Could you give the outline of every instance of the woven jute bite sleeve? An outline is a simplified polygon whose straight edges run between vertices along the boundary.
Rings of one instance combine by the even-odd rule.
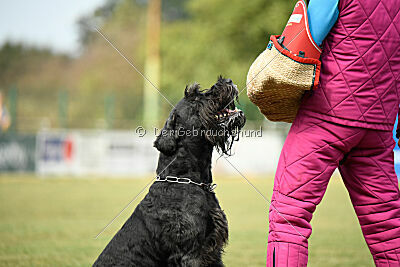
[[[321,64],[319,60],[311,58],[305,58],[294,55],[280,45],[277,40],[277,36],[271,36],[267,49],[261,53],[250,67],[247,77],[247,94],[250,100],[255,104],[268,120],[273,121],[293,122],[296,115],[305,91],[316,89],[319,81],[319,74]]]

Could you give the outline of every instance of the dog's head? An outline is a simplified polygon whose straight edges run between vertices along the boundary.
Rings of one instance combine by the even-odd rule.
[[[209,143],[223,153],[229,155],[233,142],[238,140],[240,130],[244,125],[246,120],[243,112],[236,108],[235,101],[238,101],[238,91],[237,87],[230,79],[226,79],[219,77],[217,83],[207,90],[200,90],[200,86],[197,83],[186,87],[183,98],[172,111],[154,145],[158,150],[167,155],[174,154],[177,148],[179,140],[190,138],[193,142],[198,143],[204,141]]]

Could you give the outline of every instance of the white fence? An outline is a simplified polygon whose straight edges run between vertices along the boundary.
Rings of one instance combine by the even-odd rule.
[[[42,131],[37,134],[36,159],[36,171],[41,175],[55,174],[62,175],[72,175],[127,176],[155,174],[159,152],[153,146],[154,136],[137,137],[132,131]],[[283,135],[276,131],[263,131],[262,136],[252,137],[242,136],[239,142],[235,143],[233,147],[233,155],[227,159],[239,170],[244,173],[259,174],[271,174],[275,171],[283,141]],[[232,174],[237,174],[236,170],[231,166],[215,152],[213,156],[213,172]]]

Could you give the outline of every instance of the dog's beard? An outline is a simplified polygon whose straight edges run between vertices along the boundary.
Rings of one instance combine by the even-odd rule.
[[[218,130],[217,135],[212,137],[218,151],[222,152],[222,153],[227,155],[231,155],[231,149],[234,142],[239,140],[240,131],[244,124],[244,118],[238,115],[233,115],[224,122],[220,122],[218,125]]]

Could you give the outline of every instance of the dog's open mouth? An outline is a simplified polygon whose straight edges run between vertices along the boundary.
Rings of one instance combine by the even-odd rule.
[[[221,122],[226,120],[238,114],[242,111],[236,107],[234,109],[228,108],[226,108],[218,112],[215,116],[216,119]]]

